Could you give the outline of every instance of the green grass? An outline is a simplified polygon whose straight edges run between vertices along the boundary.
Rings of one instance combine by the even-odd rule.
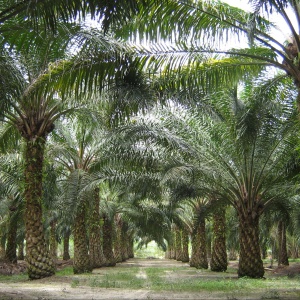
[[[7,275],[0,275],[0,282],[19,282],[26,281],[28,280],[28,276],[27,273],[21,273],[23,274]]]
[[[59,276],[66,276],[75,274],[73,272],[73,267],[71,266],[67,266],[69,267],[66,267],[56,272],[56,275]]]
[[[274,277],[269,272],[266,279],[261,279],[237,278],[237,273],[236,269],[230,268],[227,272],[219,273],[208,270],[199,270],[183,266],[175,267],[158,266],[145,268],[136,266],[118,266],[110,268],[102,268],[95,270],[97,272],[78,275],[74,275],[72,265],[56,272],[56,278],[65,277],[64,280],[73,288],[79,288],[82,286],[103,288],[126,289],[136,290],[137,289],[145,289],[158,292],[162,291],[177,292],[185,292],[198,293],[202,291],[209,293],[224,293],[228,299],[238,299],[241,294],[245,296],[254,294],[259,296],[259,300],[268,299],[282,299],[282,296],[291,295],[300,299],[299,275]],[[27,273],[18,275],[4,275],[0,276],[0,282],[24,282],[28,281]]]
[[[292,263],[292,262],[299,263],[300,263],[300,258],[294,258],[296,259],[289,258],[289,262]]]
[[[299,278],[278,277],[266,279],[256,279],[242,278],[238,279],[236,276],[236,270],[224,273],[215,273],[208,270],[203,270],[159,267],[149,268],[140,268],[136,267],[128,268],[116,268],[107,268],[98,274],[90,274],[86,276],[74,279],[71,284],[72,287],[85,286],[104,288],[131,289],[149,289],[153,291],[190,292],[199,292],[203,291],[210,292],[223,292],[233,297],[239,293],[245,293],[260,292],[262,299],[278,299],[279,291],[287,290],[292,292],[299,291]],[[215,277],[209,277],[214,273]]]

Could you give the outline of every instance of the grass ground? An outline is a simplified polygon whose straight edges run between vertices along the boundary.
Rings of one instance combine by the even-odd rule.
[[[71,266],[65,267],[54,276],[40,280],[29,281],[26,275],[0,276],[0,299],[6,300],[11,299],[225,299],[229,300],[248,299],[300,299],[300,262],[291,262],[291,266],[274,270],[267,270],[264,279],[237,278],[237,262],[231,262],[227,272],[219,273],[208,270],[199,270],[192,268],[187,264],[171,260],[159,259],[131,259],[112,268],[103,268],[95,269],[92,274],[74,275]]]

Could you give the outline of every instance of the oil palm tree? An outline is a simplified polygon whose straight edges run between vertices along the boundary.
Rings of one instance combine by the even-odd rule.
[[[294,94],[293,90],[288,88],[289,81],[279,82],[275,85],[270,85],[270,81],[255,85],[250,84],[242,95],[242,100],[238,99],[236,93],[216,93],[203,100],[203,105],[196,108],[194,117],[190,111],[185,111],[182,106],[177,110],[173,107],[173,111],[169,112],[150,122],[136,126],[144,129],[148,126],[149,137],[157,143],[163,140],[164,144],[170,148],[175,147],[181,151],[181,155],[186,161],[181,163],[185,173],[194,171],[196,166],[202,189],[204,193],[213,194],[226,200],[235,208],[239,219],[240,256],[238,276],[262,277],[264,273],[260,252],[259,241],[259,219],[264,210],[271,205],[279,196],[290,188],[287,182],[286,163],[286,158],[293,153],[295,145],[291,137],[297,128],[293,122],[294,112],[291,104],[287,102],[283,103],[281,99],[293,99]],[[203,115],[203,111],[199,112],[207,103],[211,104],[211,116],[207,120]]]
[[[263,99],[260,99],[256,102],[252,103],[250,107],[244,106],[236,107],[236,123],[232,123],[233,119],[233,115],[231,114],[226,135],[227,137],[231,136],[237,138],[235,145],[232,150],[239,154],[227,156],[230,152],[230,148],[233,144],[220,146],[226,148],[226,153],[222,154],[223,150],[218,147],[213,150],[217,155],[212,155],[216,160],[214,164],[213,172],[222,178],[219,188],[224,189],[225,195],[238,213],[239,221],[240,256],[238,276],[262,277],[264,272],[262,262],[260,258],[260,250],[258,238],[259,232],[258,228],[259,218],[262,213],[275,199],[273,189],[278,188],[277,184],[281,184],[281,191],[284,191],[285,180],[282,174],[283,171],[287,153],[292,153],[292,149],[288,143],[286,143],[286,139],[290,133],[278,118],[279,112],[272,112],[270,108],[266,108],[266,112],[262,114],[262,105],[256,106]],[[226,176],[217,170],[223,167],[228,172]],[[282,126],[283,131],[274,132],[270,124],[278,130]],[[267,156],[263,156],[257,151],[263,151],[259,148],[262,147],[264,152]],[[277,143],[275,149],[271,139],[276,139]],[[258,117],[260,124],[256,121]],[[260,112],[256,111],[259,107]],[[266,145],[267,137],[269,140]],[[238,139],[236,134],[239,134]]]
[[[48,135],[54,130],[54,122],[64,114],[69,113],[78,105],[87,103],[82,96],[89,97],[95,90],[95,84],[102,90],[113,84],[116,88],[113,93],[115,97],[119,90],[130,87],[132,92],[127,94],[133,100],[132,91],[141,90],[141,86],[136,87],[136,80],[140,73],[135,72],[135,68],[131,67],[131,60],[126,55],[127,51],[120,42],[113,42],[108,38],[104,38],[102,32],[98,36],[95,30],[76,37],[76,42],[83,47],[78,49],[71,59],[66,60],[67,54],[68,42],[74,41],[74,35],[70,34],[70,30],[66,27],[65,35],[52,35],[48,33],[40,34],[36,40],[40,40],[40,47],[24,48],[24,53],[14,55],[14,74],[16,89],[10,88],[10,105],[2,119],[16,129],[18,133],[26,142],[24,156],[26,167],[24,173],[26,184],[25,196],[27,205],[25,211],[27,234],[35,236],[32,238],[27,235],[27,257],[29,266],[29,278],[39,278],[52,275],[55,271],[52,260],[47,258],[47,253],[41,225],[42,215],[41,207],[42,186],[42,171],[45,145]],[[123,108],[115,119],[129,115],[129,107],[134,111],[139,109],[142,105],[136,101],[126,102],[126,96],[117,99],[124,101]],[[58,83],[64,76],[65,80],[64,84]],[[43,261],[37,262],[37,257],[43,257]],[[34,206],[41,208],[35,211]],[[94,63],[96,58],[98,68]],[[40,248],[39,252],[34,248]],[[65,93],[69,93],[69,98]],[[59,43],[64,40],[63,44]]]
[[[68,121],[68,124],[63,124],[58,128],[54,137],[56,141],[52,146],[48,153],[51,157],[55,158],[56,162],[63,166],[65,170],[68,186],[65,195],[67,195],[68,203],[73,203],[73,211],[69,211],[69,215],[74,214],[73,226],[74,236],[74,273],[80,273],[90,271],[92,267],[100,267],[103,263],[104,258],[101,247],[99,203],[100,199],[98,186],[94,186],[92,190],[87,190],[82,196],[80,191],[84,186],[84,174],[88,174],[93,163],[100,160],[104,145],[105,139],[105,131],[101,130],[99,123],[88,122],[88,118],[84,120],[78,117]],[[90,213],[89,233],[90,247],[89,246],[90,257],[88,251],[88,247],[86,242],[87,238],[86,234],[87,230],[87,215],[88,206],[91,206]],[[88,201],[87,196],[88,195],[92,201]]]

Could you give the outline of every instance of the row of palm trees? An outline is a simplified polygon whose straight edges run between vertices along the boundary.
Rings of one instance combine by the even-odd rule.
[[[290,50],[291,46],[300,48],[299,35],[289,16],[290,12],[299,18],[297,1],[253,1],[254,11],[250,13],[222,3],[183,1],[128,1],[118,5],[114,1],[103,4],[81,1],[66,5],[57,0],[50,5],[38,0],[33,8],[30,1],[21,2],[16,5],[6,1],[1,1],[1,104],[3,108],[1,118],[3,123],[1,143],[5,157],[10,146],[16,145],[23,148],[23,173],[20,190],[12,195],[24,198],[24,213],[27,263],[29,278],[41,278],[54,274],[55,265],[49,252],[43,230],[44,182],[45,152],[51,137],[55,141],[55,136],[65,142],[59,127],[68,126],[71,113],[85,114],[85,119],[92,114],[91,109],[97,112],[94,116],[99,122],[94,127],[105,131],[108,140],[96,131],[91,137],[84,123],[78,130],[84,138],[74,151],[60,153],[53,150],[54,162],[67,169],[61,176],[70,182],[62,195],[72,202],[76,200],[73,227],[75,247],[80,254],[74,258],[74,272],[90,271],[86,240],[84,236],[86,197],[94,198],[101,182],[108,182],[127,186],[121,197],[132,197],[141,211],[148,205],[154,209],[162,227],[164,216],[156,208],[172,195],[182,200],[196,199],[195,223],[191,228],[196,232],[204,220],[201,211],[222,202],[235,208],[239,221],[240,255],[239,276],[262,277],[264,272],[260,256],[259,233],[259,217],[277,203],[285,203],[296,196],[294,178],[297,168],[297,128],[293,106],[288,100],[299,98],[299,69],[297,57]],[[275,39],[272,33],[273,24],[263,18],[265,10],[271,9],[283,17],[293,38],[289,46]],[[212,44],[228,34],[249,37],[249,46],[244,49],[216,51]],[[84,27],[77,19],[88,16],[99,19],[102,29]],[[146,233],[163,243],[165,228],[158,233],[157,226],[149,226]],[[156,43],[149,46],[128,44],[117,37],[151,41]],[[269,72],[267,79],[261,72],[270,66],[284,70],[284,73]],[[237,97],[236,87],[241,81],[245,86],[244,93]],[[149,111],[159,103],[171,108],[167,110]],[[208,34],[210,45],[197,44]],[[100,152],[88,153],[96,145],[103,146]],[[100,136],[101,141],[93,145],[95,135]],[[148,118],[141,118],[141,113],[148,113]],[[97,237],[97,225],[92,236]],[[146,202],[145,206],[140,203],[141,199]]]
[[[100,124],[84,122],[77,118],[66,123],[58,124],[48,154],[61,169],[66,182],[63,186],[64,192],[60,197],[60,204],[64,212],[68,211],[66,223],[73,224],[74,244],[74,273],[91,271],[92,266],[101,266],[104,260],[100,242],[99,183],[105,181],[109,181],[127,185],[122,197],[127,197],[135,190],[137,202],[146,197],[146,207],[157,211],[159,215],[152,233],[148,222],[142,225],[146,234],[163,244],[163,238],[168,239],[171,246],[172,240],[160,230],[165,226],[165,231],[170,230],[169,226],[176,216],[167,216],[174,204],[179,205],[176,213],[179,217],[181,206],[186,200],[191,201],[194,212],[178,223],[183,227],[189,226],[193,245],[191,265],[200,268],[208,268],[205,233],[205,219],[217,209],[215,218],[224,223],[224,208],[218,206],[228,204],[234,207],[239,218],[240,236],[239,248],[244,250],[244,259],[251,264],[238,272],[240,276],[262,277],[264,272],[260,258],[261,246],[259,239],[258,220],[263,212],[289,203],[289,197],[293,197],[292,188],[295,184],[289,180],[292,176],[286,158],[294,155],[297,140],[294,134],[296,129],[293,107],[287,104],[283,107],[281,100],[291,91],[286,84],[274,91],[275,99],[271,103],[269,91],[264,94],[268,97],[270,106],[260,104],[265,100],[262,93],[246,94],[244,102],[224,93],[223,97],[217,96],[209,101],[199,114],[198,108],[194,111],[173,105],[171,109],[152,111],[148,120],[142,117],[107,132],[99,131]],[[216,221],[214,233],[214,244],[211,263],[213,270],[227,270],[227,261],[224,226]],[[89,227],[90,239],[96,239],[88,248],[86,233],[88,226],[86,222],[87,199],[92,199],[89,220],[93,226]],[[256,195],[250,197],[245,205],[245,194],[249,193],[245,180],[250,181],[252,191],[257,189]],[[48,194],[44,189],[44,197],[53,197],[56,187],[52,184],[48,188]],[[159,202],[165,200],[170,202],[163,212]],[[103,246],[109,244],[110,237],[105,237]],[[240,233],[246,225],[247,231],[244,236]],[[240,249],[240,269],[243,262]],[[147,210],[139,216],[145,218]],[[97,262],[91,265],[90,257]],[[245,220],[245,214],[250,217],[250,221]],[[136,206],[135,210],[141,210],[142,206]],[[112,246],[106,253],[112,253]],[[252,221],[255,227],[251,232]],[[70,211],[74,218],[70,220]],[[254,254],[248,250],[253,248]],[[261,91],[261,85],[256,90]],[[123,209],[128,208],[123,203]]]

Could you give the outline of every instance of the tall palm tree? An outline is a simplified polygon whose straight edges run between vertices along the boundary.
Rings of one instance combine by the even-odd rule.
[[[230,147],[234,145],[232,140],[229,145],[222,145],[227,152],[223,154],[222,149],[218,147],[213,150],[217,155],[212,155],[215,165],[212,172],[223,178],[223,183],[219,182],[220,188],[224,190],[226,196],[238,213],[239,221],[240,256],[238,276],[262,277],[264,273],[262,262],[260,258],[260,250],[258,238],[259,234],[259,218],[262,213],[274,200],[274,196],[272,190],[281,182],[285,183],[284,178],[282,174],[286,157],[287,151],[292,151],[289,144],[286,143],[286,134],[290,134],[279,118],[279,112],[272,112],[270,108],[266,108],[266,112],[262,113],[261,99],[254,101],[249,103],[250,106],[241,106],[235,108],[236,123],[233,123],[234,117],[230,113],[230,120],[226,132],[226,136],[230,141],[230,136],[235,139],[235,146],[231,149],[237,153],[228,157]],[[224,167],[227,173],[226,177],[219,170]],[[273,138],[277,141],[274,148]],[[284,192],[283,185],[279,188]],[[266,156],[260,154],[263,150]],[[274,127],[279,131],[274,132]],[[280,131],[281,125],[283,131]]]
[[[293,99],[293,90],[288,88],[288,81],[279,82],[273,86],[268,82],[256,87],[250,84],[242,95],[242,100],[238,99],[236,93],[217,93],[210,96],[210,101],[204,99],[203,104],[210,103],[212,110],[211,118],[206,118],[197,111],[204,107],[198,106],[194,115],[180,107],[177,112],[173,106],[173,112],[159,117],[160,122],[151,120],[152,125],[147,124],[152,141],[158,143],[163,140],[164,144],[171,148],[176,146],[181,152],[186,162],[182,163],[184,172],[190,172],[195,176],[191,171],[197,166],[201,187],[204,193],[211,193],[226,200],[235,208],[239,219],[240,256],[238,276],[262,277],[264,273],[262,261],[260,257],[259,237],[259,219],[264,210],[272,204],[279,196],[291,187],[287,182],[286,163],[286,158],[292,155],[295,144],[291,137],[297,128],[293,122],[294,113],[292,105],[288,102],[284,103],[281,99]],[[146,125],[139,124],[140,128],[144,128],[144,133]],[[165,130],[161,130],[164,126]]]
[[[25,196],[26,200],[25,218],[27,231],[28,247],[27,256],[29,267],[29,278],[36,278],[50,276],[55,272],[52,260],[47,258],[47,253],[41,225],[42,215],[41,207],[42,185],[42,171],[45,145],[48,135],[54,130],[54,122],[64,114],[69,113],[78,105],[86,103],[83,96],[88,97],[98,89],[94,89],[97,84],[101,91],[112,85],[116,86],[114,97],[118,94],[119,90],[130,87],[134,91],[142,87],[136,86],[138,74],[131,65],[131,60],[126,55],[128,47],[124,48],[122,43],[116,42],[97,34],[95,29],[92,34],[86,32],[82,35],[75,38],[76,43],[83,48],[78,48],[72,59],[66,60],[70,43],[74,41],[74,35],[70,34],[70,29],[66,26],[66,30],[59,35],[52,35],[48,33],[40,34],[37,39],[42,43],[40,47],[25,48],[21,55],[14,56],[15,84],[18,89],[9,89],[15,93],[10,93],[10,108],[6,111],[2,120],[12,125],[26,142],[24,157],[26,167],[24,173],[26,184]],[[130,107],[132,111],[140,109],[142,103],[126,103],[127,95],[118,100],[126,102],[123,106],[124,113],[118,114],[115,119],[129,115]],[[45,257],[44,261],[37,262],[37,257]],[[129,98],[134,99],[131,93],[127,93]],[[7,38],[8,42],[13,43],[13,39]],[[64,77],[64,83],[58,82]],[[35,205],[40,209],[34,210]],[[51,59],[57,59],[54,63]],[[40,248],[39,252],[34,248]]]

